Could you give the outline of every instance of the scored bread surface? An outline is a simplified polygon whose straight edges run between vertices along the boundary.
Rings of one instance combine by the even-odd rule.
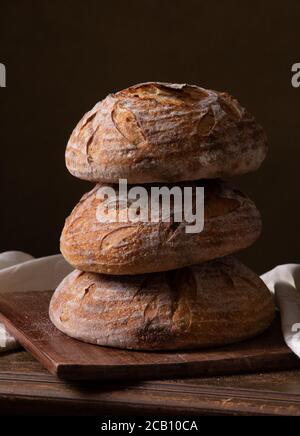
[[[109,95],[84,116],[73,131],[66,149],[66,166],[75,177],[96,182],[117,183],[120,178],[125,178],[131,183],[168,182],[229,177],[255,171],[266,157],[267,149],[267,140],[263,129],[247,111],[236,100],[226,93],[209,90],[192,85],[148,82],[133,86],[114,94]]]
[[[206,263],[168,272],[121,277],[82,272],[77,269],[64,279],[53,295],[50,306],[50,318],[58,329],[70,336],[84,341],[100,345],[139,350],[168,350],[200,348],[228,344],[254,336],[268,328],[274,317],[274,306],[270,292],[258,276],[233,257],[228,257]]]
[[[227,186],[223,181],[202,181],[182,184],[177,186],[204,186],[204,230],[199,233],[186,233],[186,222],[179,223],[175,222],[171,212],[170,222],[115,222],[107,223],[99,222],[96,213],[98,206],[102,200],[97,197],[98,188],[102,185],[98,185],[83,197],[67,219],[61,237],[61,251],[67,261],[76,268],[85,271],[118,275],[135,274],[170,270],[210,260],[240,251],[254,243],[261,231],[261,217],[253,202],[247,197],[238,191]],[[145,185],[149,191],[151,185]],[[123,212],[118,209],[118,214]]]

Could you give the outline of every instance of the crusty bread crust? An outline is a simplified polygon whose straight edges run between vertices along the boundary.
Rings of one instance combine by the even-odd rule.
[[[83,272],[75,270],[62,282],[53,295],[50,306],[50,318],[58,329],[70,336],[84,341],[100,345],[139,350],[164,350],[191,349],[221,345],[235,342],[254,336],[268,328],[274,317],[274,306],[270,292],[256,274],[232,257],[228,257],[199,265],[169,272],[132,276],[117,277]]]
[[[257,169],[265,158],[267,151],[267,145],[265,133],[255,120],[237,101],[227,94],[201,88],[197,86],[150,82],[137,85],[108,96],[83,117],[71,135],[66,151],[66,166],[73,175],[82,179],[98,182],[117,183],[120,178],[125,178],[131,183],[169,182],[227,177],[244,174]]]
[[[102,223],[97,220],[96,212],[101,200],[97,197],[98,185],[90,192],[85,194],[66,221],[61,238],[61,251],[67,261],[76,268],[84,271],[119,275],[140,274],[152,272],[165,271],[203,262],[234,253],[251,245],[258,237],[261,231],[261,217],[253,202],[238,191],[230,188],[222,181],[203,181],[178,184],[175,186],[204,186],[205,192],[205,211],[204,230],[200,233],[188,234],[185,230],[185,223],[168,222],[148,223],[135,222],[119,223]],[[148,190],[153,186],[145,185]]]

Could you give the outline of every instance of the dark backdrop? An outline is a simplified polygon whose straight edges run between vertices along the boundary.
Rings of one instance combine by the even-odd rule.
[[[24,250],[38,256],[56,253],[59,248],[59,237],[65,218],[82,194],[90,188],[89,184],[69,176],[64,163],[64,152],[68,137],[81,116],[108,93],[138,82],[155,80],[194,83],[202,86],[230,92],[255,114],[268,133],[270,146],[268,159],[259,172],[234,181],[255,200],[262,213],[264,221],[263,235],[257,243],[240,256],[260,273],[278,263],[300,262],[299,243],[300,194],[299,189],[300,126],[299,122],[300,90],[291,87],[291,65],[300,61],[300,4],[299,0],[273,1],[224,1],[212,2],[197,0],[173,1],[155,0],[118,1],[74,0],[0,0],[0,61],[7,66],[7,88],[0,88],[1,202],[1,238],[0,251],[12,249]]]

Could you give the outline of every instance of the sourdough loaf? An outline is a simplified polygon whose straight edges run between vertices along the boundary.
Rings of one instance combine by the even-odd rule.
[[[58,329],[70,336],[84,341],[100,345],[139,350],[165,350],[190,349],[228,344],[254,336],[268,328],[274,317],[274,306],[270,292],[258,276],[234,258],[229,257],[169,272],[120,277],[82,272],[76,269],[62,282],[53,295],[50,306],[50,318]]]
[[[131,183],[168,182],[226,177],[244,174],[257,169],[265,158],[267,150],[265,133],[252,116],[234,99],[228,94],[205,89],[195,86],[182,84],[154,83],[150,82],[137,85],[108,96],[84,116],[71,135],[66,151],[66,166],[73,175],[82,179],[98,182],[115,183],[121,178],[126,178]]]
[[[101,185],[95,186],[91,192],[85,194],[66,221],[61,237],[61,251],[67,261],[76,268],[84,271],[118,275],[137,274],[170,270],[210,260],[236,252],[250,246],[259,236],[261,229],[261,217],[253,202],[247,197],[238,191],[227,186],[223,181],[212,181],[191,182],[175,185],[182,187],[191,187],[204,186],[205,207],[204,212],[204,230],[200,233],[186,233],[186,222],[174,222],[174,216],[172,211],[168,222],[118,222],[101,223],[97,216],[97,210],[102,200],[97,197],[97,193]],[[152,186],[148,184],[144,186],[149,192]],[[122,206],[116,212],[122,214]],[[113,187],[117,190],[117,185]]]

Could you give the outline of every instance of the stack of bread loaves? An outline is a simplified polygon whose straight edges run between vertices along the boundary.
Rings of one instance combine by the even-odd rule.
[[[53,295],[50,306],[50,318],[59,330],[75,338],[100,345],[140,350],[162,350],[189,349],[227,344],[254,336],[267,328],[274,318],[274,307],[270,293],[258,276],[230,255],[251,245],[259,236],[261,229],[261,218],[256,206],[247,196],[228,186],[221,178],[243,174],[257,169],[265,158],[267,150],[265,134],[252,116],[227,94],[203,89],[195,86],[159,83],[147,83],[134,86],[107,97],[85,115],[73,132],[66,150],[66,165],[74,176],[97,183],[92,191],[84,195],[67,220],[61,236],[61,251],[68,262],[76,268],[60,285]],[[186,233],[186,222],[167,222],[161,218],[159,222],[118,221],[104,222],[97,218],[98,205],[104,200],[96,194],[100,187],[108,184],[117,190],[119,179],[126,179],[130,185],[142,184],[148,191],[154,186],[204,187],[204,230],[199,233]],[[121,205],[115,202],[118,214],[128,210],[129,204]]]

